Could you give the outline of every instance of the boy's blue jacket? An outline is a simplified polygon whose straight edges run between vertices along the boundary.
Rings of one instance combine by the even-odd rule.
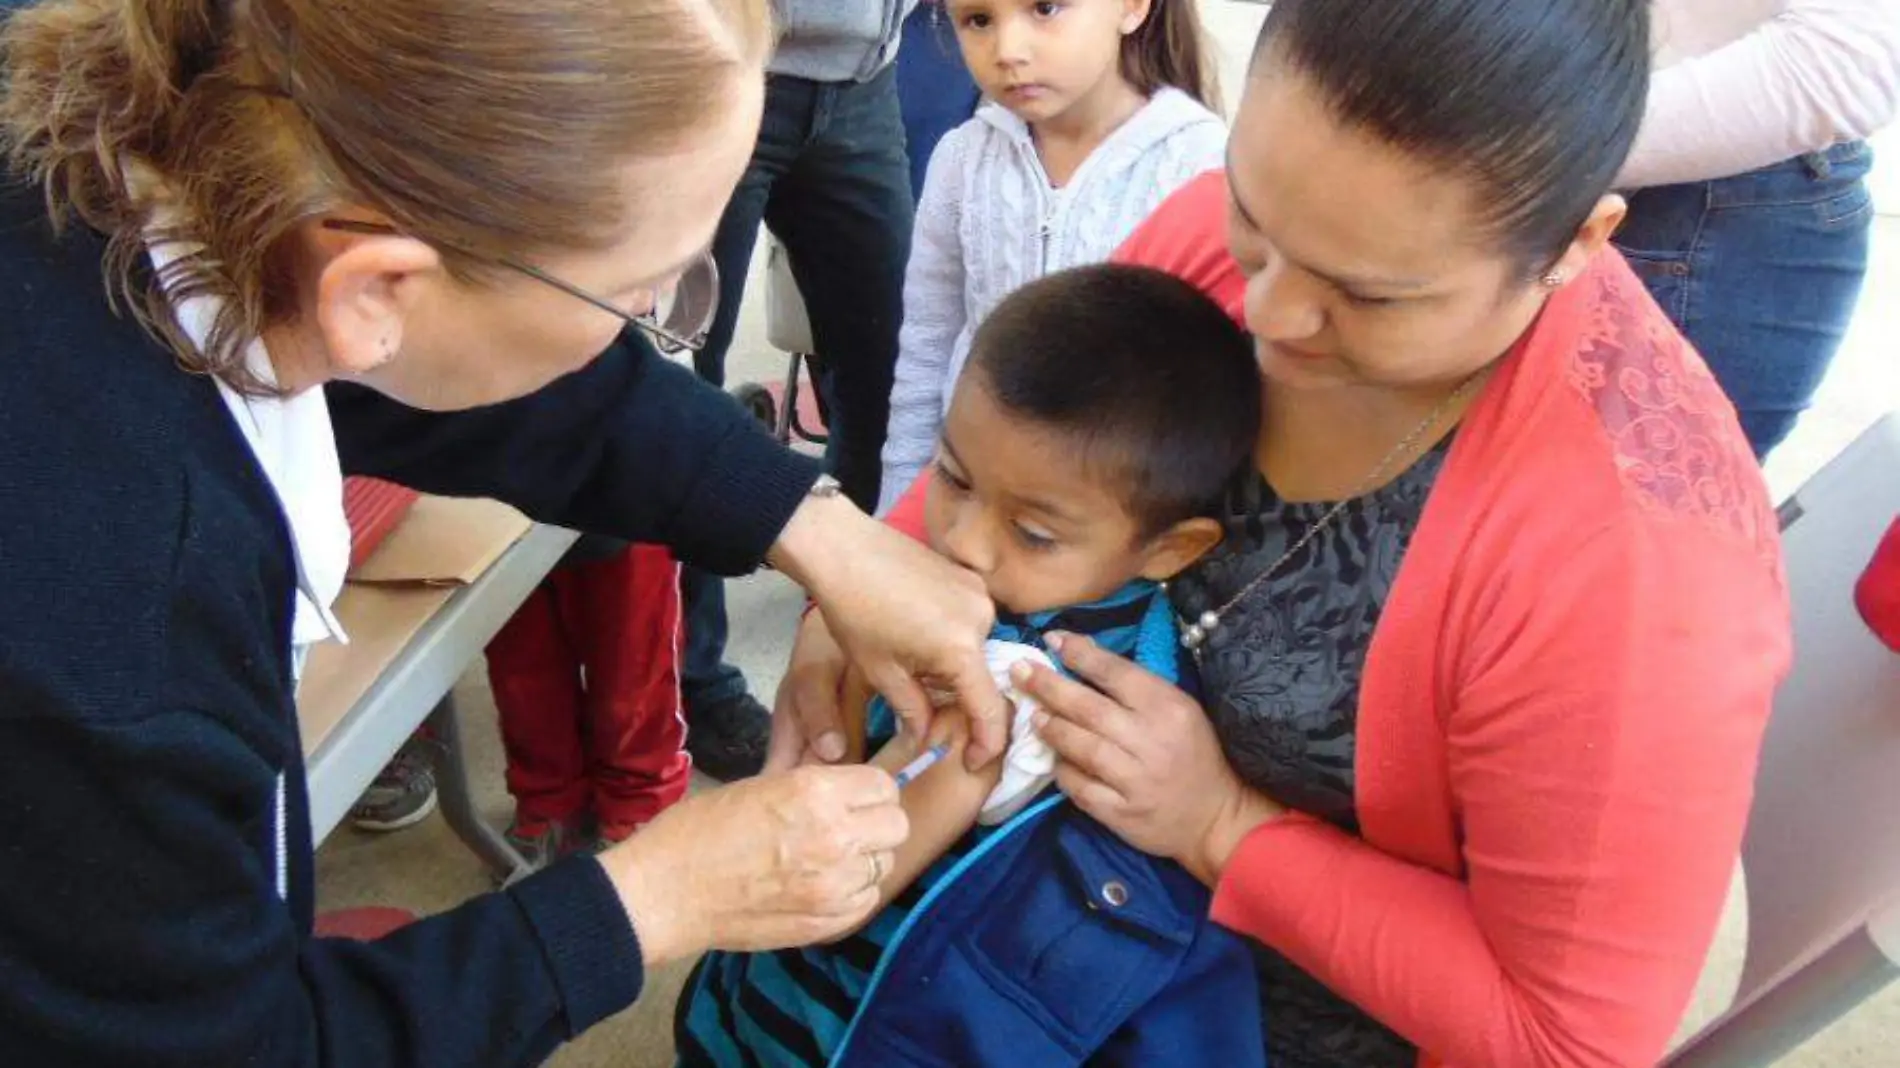
[[[1178,865],[1142,854],[1052,791],[972,851],[921,900],[886,951],[832,1065],[848,1068],[892,1068],[899,1065],[1016,1068],[1101,1065],[1246,1067],[1266,1065],[1254,964],[1243,940],[1211,922],[1209,891]],[[1120,649],[1171,681],[1182,675],[1173,617],[1164,592],[1147,585],[1123,594],[1150,597],[1136,649]],[[1026,620],[1013,635],[1009,623],[999,624],[999,637],[1035,642],[1037,628]]]
[[[891,1068],[898,1065],[1015,1068],[1053,1068],[1076,1065],[1249,1067],[1266,1065],[1254,964],[1242,941],[1207,919],[1209,892],[1178,866],[1142,855],[1066,802],[1039,805],[943,891],[889,954],[833,1065],[855,1068]]]

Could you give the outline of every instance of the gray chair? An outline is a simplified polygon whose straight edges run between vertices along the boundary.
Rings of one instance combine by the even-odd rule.
[[[810,389],[822,420],[823,402],[807,373],[817,356],[809,319],[787,252],[774,235],[766,232],[766,328],[768,345],[788,355],[788,368],[782,387],[776,394],[768,387],[755,383],[744,383],[733,390],[734,396],[771,430],[782,444],[799,440],[823,446],[827,440],[824,430],[805,426],[800,410],[801,389]]]
[[[1672,1068],[1739,1068],[1770,1065],[1900,976],[1900,658],[1878,641],[1860,618],[1853,602],[1853,586],[1900,507],[1900,412],[1878,422],[1797,493],[1781,510],[1793,609],[1794,663],[1767,730],[1755,798],[1743,845],[1748,927],[1745,961],[1734,1006],[1681,1046],[1667,1062]]]

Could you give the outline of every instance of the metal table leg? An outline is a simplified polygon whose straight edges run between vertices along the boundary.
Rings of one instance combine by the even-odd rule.
[[[430,730],[443,747],[436,768],[439,803],[444,819],[462,842],[507,886],[528,874],[531,870],[525,859],[509,844],[504,836],[482,819],[476,808],[460,730],[459,713],[453,694],[449,692],[438,702],[427,721]]]
[[[573,531],[537,525],[496,560],[483,575],[448,599],[421,628],[330,733],[307,754],[312,837],[319,844],[342,821],[355,801],[423,721],[422,712],[450,691],[487,644],[576,539]]]
[[[795,352],[788,355],[789,364],[780,398],[779,407],[773,432],[776,439],[782,444],[790,444],[793,439],[799,395],[802,355]]]

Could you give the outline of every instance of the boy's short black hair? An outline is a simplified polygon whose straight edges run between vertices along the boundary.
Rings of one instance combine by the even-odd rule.
[[[1261,421],[1261,383],[1250,338],[1216,303],[1186,282],[1157,269],[1102,264],[1055,273],[1024,286],[1002,302],[976,332],[969,366],[1004,410],[1078,439],[1090,464],[1120,485],[1125,504],[1149,537],[1189,518],[1214,514],[1231,479],[1252,456]]]

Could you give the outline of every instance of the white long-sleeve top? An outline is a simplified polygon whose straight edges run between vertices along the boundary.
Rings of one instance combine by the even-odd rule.
[[[1843,142],[1867,137],[1892,121],[1900,107],[1900,0],[1652,0],[1654,56],[1652,83],[1643,126],[1618,185],[1630,189],[1713,179],[1743,173]]]
[[[956,380],[967,359],[975,328],[1004,297],[1026,283],[1055,270],[1105,261],[1128,234],[1174,191],[1198,174],[1222,165],[1228,130],[1218,116],[1177,89],[1163,89],[1096,148],[1061,189],[1052,187],[1025,123],[1006,109],[990,104],[941,140],[930,163],[919,206],[904,291],[904,308],[878,512],[886,511],[931,461]]]

